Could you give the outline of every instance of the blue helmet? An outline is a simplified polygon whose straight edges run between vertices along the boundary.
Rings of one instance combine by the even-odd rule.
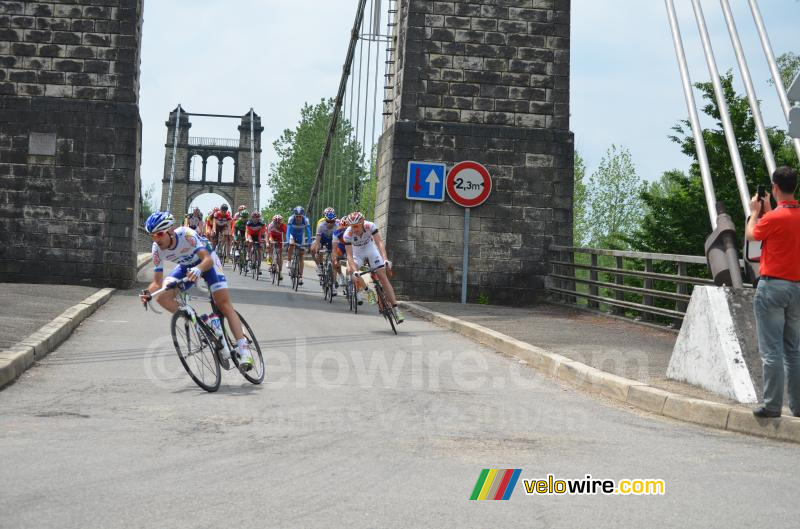
[[[145,230],[149,233],[153,233],[159,231],[163,231],[173,226],[174,224],[174,218],[172,214],[168,212],[153,212],[148,218],[145,224]]]
[[[324,218],[328,220],[328,221],[332,221],[336,219],[336,215],[335,210],[331,207],[329,207],[324,210],[324,215],[323,213]]]
[[[293,214],[296,215],[305,215],[305,211],[303,207],[302,206],[298,206],[293,209]]]

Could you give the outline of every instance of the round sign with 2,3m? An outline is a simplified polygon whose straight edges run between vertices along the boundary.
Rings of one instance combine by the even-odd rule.
[[[475,207],[485,202],[491,192],[492,186],[491,176],[486,168],[479,163],[472,161],[464,161],[455,165],[447,175],[445,186],[448,194],[455,203],[466,208]]]

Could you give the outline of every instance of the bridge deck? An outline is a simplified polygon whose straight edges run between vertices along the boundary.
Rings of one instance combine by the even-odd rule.
[[[555,304],[543,304],[521,308],[515,307],[437,302],[418,303],[435,311],[481,325],[520,340],[605,371],[674,392],[723,403],[734,403],[729,399],[703,390],[695,386],[666,379],[666,370],[678,333],[668,330],[660,330],[652,327],[605,316],[582,310]]]

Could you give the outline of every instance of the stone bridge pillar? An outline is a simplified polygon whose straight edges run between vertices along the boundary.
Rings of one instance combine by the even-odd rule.
[[[407,165],[410,160],[445,162],[449,168],[462,160],[474,160],[486,166],[493,176],[494,190],[487,202],[471,211],[468,285],[471,302],[483,294],[493,303],[528,303],[544,292],[548,244],[572,244],[573,136],[569,129],[569,0],[447,1],[400,0],[394,69],[387,84],[394,86],[379,144],[378,193],[375,217],[385,237],[390,258],[398,263],[394,284],[400,295],[418,299],[460,300],[463,246],[463,209],[446,199],[444,203],[408,201],[405,190]]]
[[[129,0],[124,2],[59,0],[38,1],[0,1],[0,277],[4,281],[82,284],[128,288],[135,280],[141,146],[141,125],[138,106],[142,8],[142,0]]]

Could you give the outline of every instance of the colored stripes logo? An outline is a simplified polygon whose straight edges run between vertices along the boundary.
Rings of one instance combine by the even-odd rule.
[[[508,500],[510,497],[516,485],[522,469],[483,469],[473,490],[470,500]]]

